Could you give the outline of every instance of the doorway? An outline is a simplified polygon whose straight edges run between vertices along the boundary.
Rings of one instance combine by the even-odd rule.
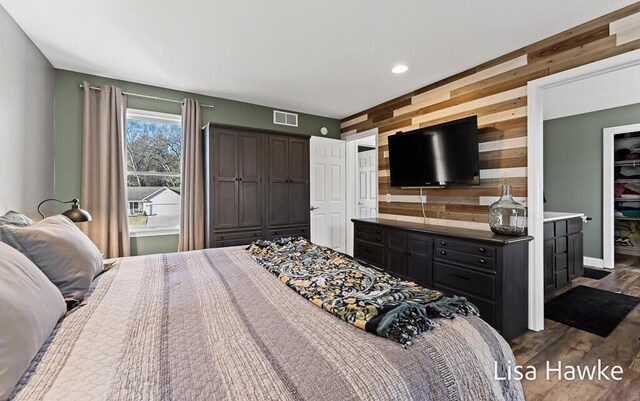
[[[376,218],[378,214],[378,128],[355,135],[346,140],[346,149],[347,207],[346,232],[347,254],[353,255],[353,218]]]
[[[573,83],[596,77],[605,77],[609,74],[635,66],[640,65],[640,51],[636,50],[559,73],[532,81],[528,82],[528,135],[527,139],[528,159],[528,231],[534,238],[530,245],[529,260],[529,328],[533,330],[544,330],[544,219],[543,192],[544,184],[543,169],[544,159],[543,122],[547,111],[545,105],[549,92]],[[594,99],[606,99],[607,97],[600,94],[598,96],[582,97],[580,102],[569,102],[566,98],[561,100],[565,106],[572,106],[581,104],[583,100]],[[634,92],[628,90],[624,92]]]

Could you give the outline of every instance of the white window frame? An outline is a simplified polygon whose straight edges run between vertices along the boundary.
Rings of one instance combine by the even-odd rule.
[[[126,120],[132,119],[167,124],[174,124],[181,125],[182,123],[181,115],[144,110],[139,109],[127,108],[126,113]],[[159,236],[168,235],[175,235],[179,234],[179,225],[174,226],[144,227],[133,227],[129,226],[129,237],[135,237]],[[171,176],[171,174],[157,174],[164,176]],[[149,173],[149,175],[153,175],[155,173]],[[128,177],[128,168],[126,173]]]

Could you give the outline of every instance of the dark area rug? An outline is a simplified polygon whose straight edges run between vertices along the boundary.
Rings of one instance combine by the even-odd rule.
[[[545,303],[545,317],[554,321],[580,329],[606,338],[616,327],[640,302],[640,298],[584,286],[578,286]]]
[[[584,270],[583,276],[587,278],[599,280],[609,275],[611,273],[610,272],[598,269],[588,268],[590,267],[585,267]]]

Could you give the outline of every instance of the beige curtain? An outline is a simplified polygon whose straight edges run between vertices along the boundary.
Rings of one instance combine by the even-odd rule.
[[[183,133],[182,152],[181,211],[179,242],[179,251],[185,251],[203,249],[205,245],[205,227],[203,145],[201,126],[201,112],[199,102],[191,99],[185,99],[182,104],[182,129]]]
[[[81,206],[92,215],[93,221],[81,225],[83,230],[107,258],[129,256],[130,250],[126,197],[125,131],[126,99],[121,89],[113,86],[104,86],[99,90],[90,89],[91,85],[84,81],[83,144]]]

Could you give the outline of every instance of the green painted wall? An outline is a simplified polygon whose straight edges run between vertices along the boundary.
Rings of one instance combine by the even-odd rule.
[[[602,259],[602,236],[603,146],[603,128],[636,123],[640,122],[640,104],[621,107],[550,120],[544,122],[544,190],[547,200],[544,210],[572,212],[582,212],[594,219],[584,226],[584,255],[590,257]]]
[[[299,127],[288,127],[273,124],[273,108],[219,98],[200,95],[84,74],[63,70],[55,70],[55,92],[54,189],[55,197],[69,199],[79,196],[81,185],[82,132],[83,92],[79,87],[85,79],[95,87],[107,84],[116,85],[129,92],[180,100],[186,97],[198,99],[201,103],[215,105],[214,109],[203,108],[203,124],[211,122],[318,136],[321,127],[327,127],[329,131],[327,137],[340,138],[340,121],[335,119],[299,113]],[[132,254],[167,252],[177,250],[177,235],[172,236],[142,237],[131,239]],[[132,108],[176,114],[180,114],[180,104],[133,97],[129,97],[128,106]]]
[[[159,236],[131,237],[130,241],[132,255],[142,255],[164,253],[177,252],[178,248],[178,235],[161,235]]]

